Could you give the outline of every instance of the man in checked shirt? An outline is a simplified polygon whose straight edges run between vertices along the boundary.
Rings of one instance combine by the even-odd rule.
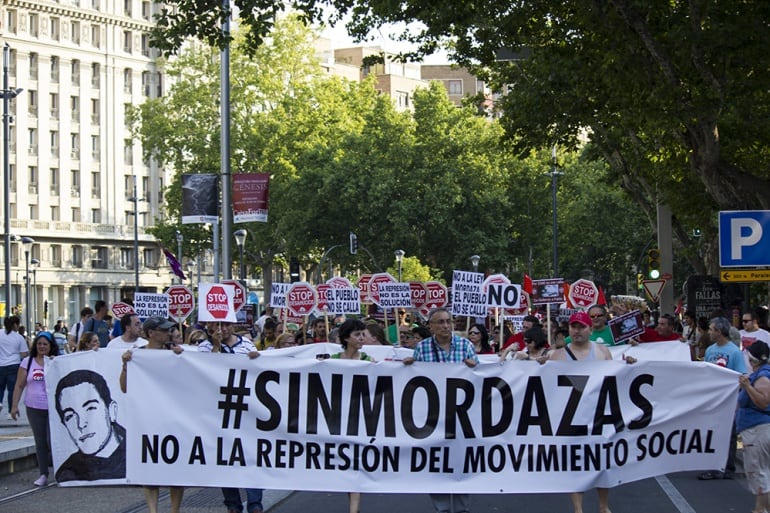
[[[479,362],[472,343],[467,339],[453,334],[453,321],[450,311],[445,308],[436,308],[429,313],[428,320],[429,326],[432,336],[420,341],[414,349],[413,356],[404,359],[404,364],[410,364],[415,361],[445,363],[464,363],[469,367],[475,367]],[[470,494],[430,494],[436,513],[469,513]]]

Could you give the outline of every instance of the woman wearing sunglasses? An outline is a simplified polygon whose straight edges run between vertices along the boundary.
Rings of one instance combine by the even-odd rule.
[[[468,331],[468,337],[474,347],[476,354],[495,354],[494,349],[490,346],[489,339],[489,334],[486,328],[483,324],[473,324]]]

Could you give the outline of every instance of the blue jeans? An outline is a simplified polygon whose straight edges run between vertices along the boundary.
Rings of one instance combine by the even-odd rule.
[[[224,497],[224,503],[228,510],[232,510],[242,512],[243,508],[239,490],[238,488],[222,488],[222,492]],[[261,513],[263,510],[262,503],[263,489],[245,489],[247,500],[247,512],[252,513],[256,512]]]
[[[12,400],[13,391],[16,382],[19,366],[19,364],[12,364],[14,365],[0,366],[0,407],[2,407],[3,394],[7,389],[7,401],[8,405],[7,412],[10,413]]]

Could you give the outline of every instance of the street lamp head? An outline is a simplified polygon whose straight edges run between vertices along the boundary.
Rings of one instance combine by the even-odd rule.
[[[184,238],[182,234],[179,230],[176,230],[175,235],[176,233],[176,239],[178,243],[182,243]]]
[[[234,236],[237,244],[240,249],[244,246],[247,235],[247,231],[244,229],[239,229],[233,233]]]
[[[38,265],[40,264],[40,260],[36,258],[32,258],[30,261],[31,265]]]
[[[478,265],[480,261],[480,256],[475,254],[470,257],[470,259],[475,271],[478,267]]]
[[[25,236],[24,236],[20,238],[21,242],[25,247],[25,251],[28,250],[29,245],[33,244],[35,241],[33,238]]]
[[[23,88],[17,88],[10,93],[10,98],[14,98],[21,94],[24,90]]]
[[[395,251],[395,258],[398,263],[401,263],[405,255],[405,251],[403,250],[399,249]]]

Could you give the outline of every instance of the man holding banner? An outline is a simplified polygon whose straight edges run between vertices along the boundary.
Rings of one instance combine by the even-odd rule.
[[[468,339],[452,334],[453,320],[449,310],[443,307],[432,310],[428,317],[428,321],[432,336],[419,342],[414,351],[413,357],[404,359],[404,364],[410,364],[415,361],[445,363],[464,363],[469,367],[475,367],[479,362],[472,343]],[[433,503],[436,513],[469,513],[470,494],[441,494],[431,493],[430,497]]]

